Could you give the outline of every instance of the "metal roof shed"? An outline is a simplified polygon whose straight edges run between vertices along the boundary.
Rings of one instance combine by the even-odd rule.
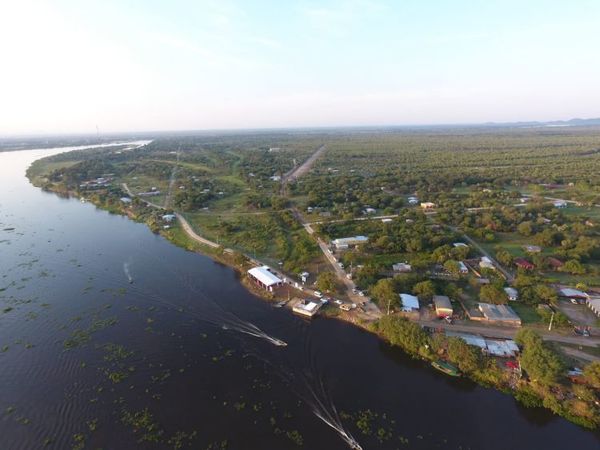
[[[248,270],[248,274],[254,279],[261,285],[265,288],[271,291],[273,290],[273,286],[277,286],[282,284],[282,280],[271,272],[270,271],[268,266],[263,266],[257,267]]]

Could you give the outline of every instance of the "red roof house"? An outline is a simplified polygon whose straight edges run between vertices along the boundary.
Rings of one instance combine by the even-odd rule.
[[[535,267],[535,265],[529,261],[523,258],[519,257],[514,259],[514,264],[518,267],[527,270],[533,270]]]

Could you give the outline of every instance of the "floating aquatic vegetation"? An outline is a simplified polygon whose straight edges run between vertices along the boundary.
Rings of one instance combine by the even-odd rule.
[[[131,412],[124,410],[121,416],[121,421],[124,425],[132,427],[134,432],[141,435],[138,441],[139,443],[144,442],[152,442],[159,443],[164,433],[159,424],[154,419],[153,415],[149,412],[148,407],[140,411]]]

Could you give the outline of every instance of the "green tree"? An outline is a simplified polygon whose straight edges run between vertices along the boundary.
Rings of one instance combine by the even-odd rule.
[[[337,286],[335,276],[332,272],[321,272],[318,276],[316,282],[316,287],[322,292],[333,293],[337,291]]]
[[[547,303],[558,304],[558,296],[556,290],[547,285],[543,284],[537,284],[534,288],[535,296],[542,302]]]
[[[589,384],[595,388],[600,389],[600,361],[594,361],[585,366],[583,371],[585,379]]]
[[[436,291],[435,286],[431,280],[425,280],[427,281],[422,281],[414,285],[413,289],[413,293],[418,296],[425,300],[431,300],[434,295],[436,295]]]
[[[561,268],[562,271],[575,275],[581,275],[586,273],[586,270],[582,263],[577,260],[573,259],[572,260],[566,261],[562,267]]]
[[[533,224],[529,221],[524,221],[526,222],[523,222],[517,226],[517,231],[521,234],[525,236],[530,236],[533,234],[534,230]]]
[[[476,347],[470,346],[463,340],[457,337],[450,337],[448,340],[447,350],[448,358],[452,363],[457,364],[460,370],[466,373],[474,372],[481,367],[482,359],[481,351]]]
[[[392,307],[400,303],[398,294],[395,292],[395,288],[393,279],[387,278],[378,281],[375,285],[371,290],[371,294],[381,308],[387,311]]]
[[[459,275],[460,273],[460,267],[458,262],[454,260],[448,260],[444,262],[444,269],[448,272],[454,275]]]
[[[549,345],[545,343],[537,333],[529,329],[520,329],[516,336],[515,340],[518,344],[523,346],[523,350],[521,354],[520,360],[522,368],[526,371],[532,381],[545,385],[550,385],[555,383],[564,370],[564,366],[563,362],[559,356]]]
[[[506,250],[502,248],[501,248],[496,251],[496,259],[502,264],[506,266],[512,266],[513,260],[513,258],[511,254]]]
[[[508,297],[506,293],[492,284],[481,286],[480,293],[480,299],[487,303],[498,304],[504,304],[508,301]]]
[[[411,355],[430,356],[430,348],[429,336],[419,325],[404,318],[391,315],[393,316],[385,316],[380,319],[378,323],[378,329],[391,344],[399,346]]]

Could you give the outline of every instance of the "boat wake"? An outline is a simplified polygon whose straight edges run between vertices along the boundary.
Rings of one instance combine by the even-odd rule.
[[[244,321],[236,317],[237,321],[228,321],[222,325],[223,330],[231,330],[235,331],[252,336],[263,339],[277,346],[287,346],[287,343],[284,341],[275,337],[271,336],[263,331],[255,325],[249,322]]]
[[[129,266],[130,268],[130,263],[128,262],[124,262],[123,265],[123,271],[127,278],[129,283],[131,284],[133,283],[133,279],[130,273]]]
[[[197,302],[194,308],[186,308],[185,312],[202,321],[223,329],[234,331],[264,340],[276,346],[283,347],[287,346],[286,342],[267,333],[254,324],[240,318],[232,312],[226,310],[214,300],[195,288],[191,280],[186,277],[174,273],[193,295],[201,298],[203,302]],[[184,311],[180,306],[161,297],[155,293],[152,294],[144,292],[140,289],[134,289],[145,297],[146,301],[150,300],[161,305]],[[124,272],[130,284],[134,282],[129,269],[130,263],[126,261],[123,265]]]
[[[308,395],[303,396],[304,401],[311,407],[314,414],[327,425],[332,428],[349,447],[354,450],[362,450],[362,446],[358,442],[344,426],[334,403],[326,392],[322,379],[319,377],[316,388],[312,386],[309,380],[306,380],[306,384]]]

